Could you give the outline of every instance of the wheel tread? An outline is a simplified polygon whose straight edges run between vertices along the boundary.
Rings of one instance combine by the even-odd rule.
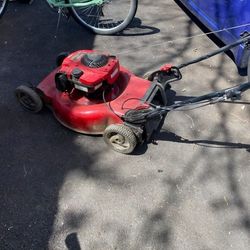
[[[111,124],[105,129],[104,134],[104,141],[116,151],[121,153],[128,154],[132,152],[136,146],[137,144],[137,140],[135,135],[131,129],[127,126],[122,124]],[[126,149],[122,151],[119,150],[112,145],[109,140],[109,135],[113,133],[119,134],[127,138],[128,141],[130,145],[129,148]]]

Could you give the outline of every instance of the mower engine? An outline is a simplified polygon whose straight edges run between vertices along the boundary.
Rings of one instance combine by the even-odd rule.
[[[58,72],[56,73],[55,78],[56,87],[59,91],[71,93],[74,89],[82,92],[86,95],[98,92],[98,90],[102,90],[107,86],[113,85],[117,79],[119,75],[120,70],[119,63],[118,59],[114,56],[103,54],[99,54],[94,51],[80,50],[82,51],[77,51],[71,54],[64,59]]]

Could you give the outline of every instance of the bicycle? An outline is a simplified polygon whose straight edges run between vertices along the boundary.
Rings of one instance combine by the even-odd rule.
[[[136,13],[138,4],[138,0],[46,0],[50,7],[57,10],[59,14],[63,13],[68,16],[72,16],[74,20],[82,26],[87,28],[93,32],[99,34],[108,35],[120,32],[126,28],[130,24],[134,17]],[[9,0],[0,0],[0,17],[6,9]]]

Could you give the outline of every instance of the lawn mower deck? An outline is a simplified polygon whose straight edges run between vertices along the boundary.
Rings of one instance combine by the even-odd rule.
[[[152,101],[154,98],[161,102],[162,98],[166,99],[165,94],[159,95],[156,86],[150,81],[136,76],[131,72],[125,68],[119,65],[118,59],[114,56],[106,54],[102,54],[89,50],[82,50],[69,54],[60,54],[57,59],[58,67],[54,70],[38,84],[34,89],[23,85],[19,86],[16,90],[16,95],[20,103],[26,110],[37,113],[42,109],[44,105],[49,107],[58,121],[69,129],[86,134],[105,134],[104,138],[107,143],[115,146],[115,150],[125,153],[129,153],[135,146],[138,142],[142,142],[143,138],[142,134],[145,132],[141,126],[125,126],[123,116],[130,110],[150,109],[148,101]],[[129,138],[128,141],[124,141],[123,134]],[[117,136],[117,129],[119,133]]]
[[[239,99],[242,93],[250,88],[249,82],[219,91],[196,97],[190,98],[184,101],[168,102],[168,94],[171,87],[170,83],[182,79],[180,69],[194,63],[201,61],[232,48],[242,43],[249,42],[249,36],[240,39],[236,42],[221,48],[211,53],[175,67],[167,64],[160,69],[147,75],[146,79],[137,77],[127,69],[121,66],[118,60],[115,56],[98,52],[91,50],[82,50],[69,54],[60,54],[57,59],[57,68],[50,73],[44,80],[39,83],[37,87],[32,88],[22,85],[16,89],[16,96],[21,105],[27,110],[36,113],[40,111],[44,105],[50,107],[58,121],[65,126],[75,131],[86,134],[102,134],[106,143],[114,150],[126,154],[132,152],[138,143],[149,140],[154,132],[160,130],[168,112],[187,108],[195,106],[202,106],[222,101]]]

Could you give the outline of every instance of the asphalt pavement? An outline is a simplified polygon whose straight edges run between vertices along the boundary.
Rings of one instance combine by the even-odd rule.
[[[249,95],[245,95],[239,104],[224,103],[184,112],[174,112],[169,114],[161,132],[155,139],[155,143],[145,144],[138,148],[133,155],[118,154],[107,147],[101,137],[81,135],[61,126],[55,119],[49,110],[44,110],[41,114],[33,115],[23,110],[15,100],[14,89],[21,84],[37,84],[54,68],[56,55],[63,51],[72,51],[80,49],[95,49],[105,51],[118,55],[121,64],[141,76],[146,72],[157,68],[166,63],[178,64],[217,48],[213,40],[206,36],[195,36],[204,33],[173,0],[161,0],[154,2],[147,0],[140,0],[136,18],[128,30],[118,36],[95,36],[71,20],[62,19],[57,30],[57,14],[50,10],[43,1],[34,1],[32,6],[11,1],[7,12],[0,21],[0,184],[0,250],[25,249],[48,249],[52,250],[75,249],[90,250],[128,249],[183,250],[233,249],[242,250],[249,249],[250,241],[250,168],[250,139],[249,130],[250,116]],[[173,87],[178,96],[193,96],[210,91],[232,86],[245,81],[246,77],[239,75],[235,65],[228,56],[223,54],[199,64],[193,65],[183,70],[183,79]]]

